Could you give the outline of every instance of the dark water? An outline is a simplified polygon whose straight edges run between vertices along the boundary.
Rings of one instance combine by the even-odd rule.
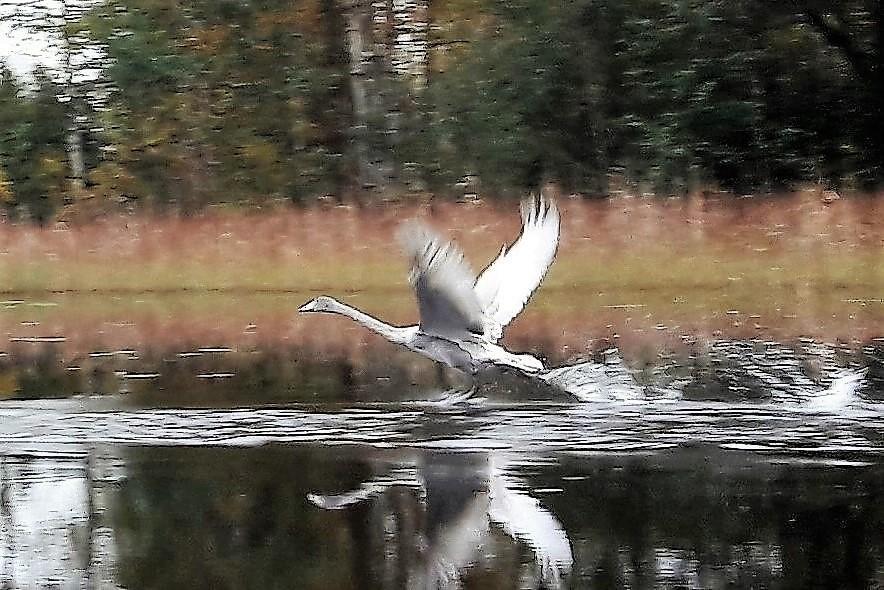
[[[372,346],[353,346],[358,355],[295,343],[251,345],[218,344],[177,348],[105,348],[73,354],[51,338],[17,338],[0,356],[0,398],[30,399],[125,394],[118,401],[131,407],[182,406],[212,407],[238,405],[380,401],[395,402],[431,397],[442,388],[464,388],[465,382],[455,373],[440,370],[439,366],[406,350],[373,340]],[[766,340],[686,340],[677,347],[665,348],[657,345],[623,351],[608,347],[584,351],[573,357],[550,353],[546,364],[566,367],[552,372],[556,382],[574,384],[572,366],[582,367],[582,397],[594,401],[617,397],[675,396],[682,399],[732,401],[800,401],[823,391],[841,371],[863,369],[868,372],[858,388],[862,399],[884,400],[884,338],[847,346],[803,340],[785,343]],[[564,400],[572,398],[538,390],[535,383],[525,388],[522,380],[503,376],[491,392],[494,399],[526,400],[538,398]]]
[[[884,411],[880,343],[849,347],[819,344],[721,340],[639,355],[607,348],[529,382],[505,374],[467,403],[445,404],[444,390],[464,383],[388,346],[354,360],[299,347],[246,351],[224,346],[175,351],[106,350],[72,358],[53,342],[20,343],[0,360],[0,384],[11,398],[0,403],[0,585],[11,588],[873,588],[884,586]]]
[[[708,400],[673,377],[658,387],[636,385],[642,376],[618,361],[591,367],[598,386],[583,403],[569,398],[519,401],[493,391],[471,404],[448,405],[422,400],[216,408],[134,407],[128,395],[42,400],[10,400],[0,405],[0,558],[4,586],[19,588],[541,588],[875,588],[884,585],[884,410],[869,375],[838,374],[822,383],[774,380],[767,398],[715,400],[723,395],[710,384]],[[731,383],[744,383],[733,366]]]
[[[263,448],[100,447],[85,457],[6,458],[6,493],[16,508],[4,513],[4,572],[22,586],[52,579],[129,587],[310,588],[468,587],[499,588],[557,586],[613,588],[632,587],[873,587],[881,582],[882,516],[880,501],[884,472],[878,462],[798,462],[700,447],[650,455],[512,456],[504,452],[452,452],[424,449],[379,450],[274,445]],[[314,494],[358,489],[364,492],[344,508],[318,508]],[[65,497],[50,510],[48,501]]]

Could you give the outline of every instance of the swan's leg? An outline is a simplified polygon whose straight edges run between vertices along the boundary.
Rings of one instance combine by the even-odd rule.
[[[479,388],[475,381],[473,381],[468,389],[462,390],[451,389],[444,392],[442,400],[439,400],[447,404],[454,404],[463,403],[469,400],[477,393]]]
[[[438,397],[433,400],[433,404],[448,405],[464,403],[470,400],[479,391],[479,385],[474,375],[467,375],[468,385],[467,389],[462,389],[453,384],[453,386],[441,392]],[[449,378],[444,379],[450,382]]]

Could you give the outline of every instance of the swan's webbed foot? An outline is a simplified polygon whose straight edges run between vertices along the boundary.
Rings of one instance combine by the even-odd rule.
[[[476,372],[468,372],[466,370],[455,374],[451,372],[442,374],[443,381],[448,382],[451,386],[435,395],[428,400],[430,404],[435,405],[446,406],[462,404],[476,401],[481,398],[475,397],[481,387]]]
[[[467,390],[461,390],[451,389],[444,392],[442,394],[438,401],[447,405],[453,405],[468,402],[478,391],[478,387],[474,382]]]
[[[453,388],[447,389],[432,398],[430,401],[433,405],[440,405],[444,406],[457,405],[476,401],[482,399],[475,397],[480,388],[478,383],[475,379],[471,379],[469,385],[466,389]]]

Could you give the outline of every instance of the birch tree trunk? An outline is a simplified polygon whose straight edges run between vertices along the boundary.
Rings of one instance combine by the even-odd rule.
[[[429,0],[392,0],[393,20],[393,42],[392,65],[393,69],[397,75],[406,79],[411,92],[415,94],[419,93],[425,88],[427,81],[428,55]]]
[[[362,188],[386,192],[395,187],[400,179],[394,152],[400,134],[402,117],[400,100],[412,98],[426,86],[428,13],[426,0],[340,0],[346,24],[346,34],[350,65],[349,81],[353,113],[351,135],[358,171],[359,183]]]
[[[350,61],[349,83],[353,112],[353,124],[351,130],[354,153],[357,163],[359,184],[363,189],[388,190],[392,177],[392,167],[383,136],[379,131],[379,123],[383,121],[387,111],[382,90],[384,71],[384,45],[381,39],[376,38],[376,5],[365,0],[345,0],[342,5],[346,24],[347,43]]]

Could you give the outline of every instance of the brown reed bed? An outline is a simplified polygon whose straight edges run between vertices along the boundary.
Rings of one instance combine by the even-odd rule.
[[[38,346],[48,338],[74,355],[101,349],[150,348],[179,350],[193,346],[273,347],[275,343],[302,344],[319,353],[355,355],[375,339],[340,319],[298,317],[293,311],[303,300],[320,291],[340,296],[401,324],[417,319],[406,281],[406,266],[392,237],[401,220],[418,216],[459,242],[478,271],[520,229],[516,203],[398,202],[372,208],[323,205],[261,213],[215,212],[188,218],[133,216],[108,217],[88,224],[42,228],[23,225],[0,224],[0,291],[5,292],[0,324],[10,346]],[[858,342],[884,334],[884,201],[878,195],[859,195],[827,203],[813,191],[765,198],[724,197],[676,199],[621,198],[606,200],[558,199],[564,221],[559,256],[544,286],[506,337],[514,348],[537,350],[556,360],[574,357],[600,346],[651,347],[695,337],[794,338]]]

